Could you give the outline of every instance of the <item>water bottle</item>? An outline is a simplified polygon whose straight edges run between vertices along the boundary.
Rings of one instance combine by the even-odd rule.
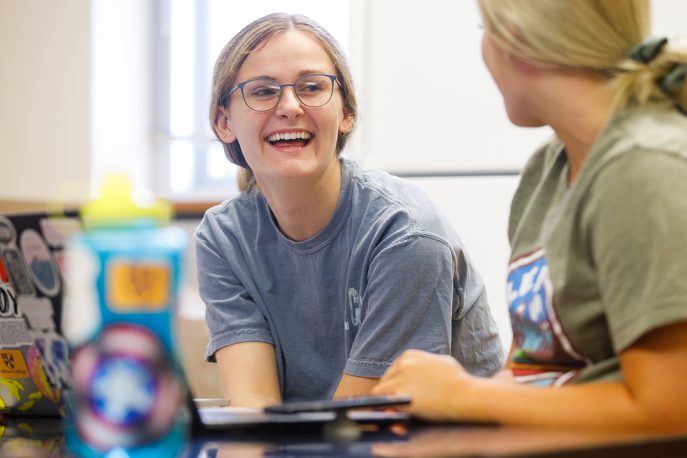
[[[71,363],[74,389],[70,396],[66,441],[68,451],[78,456],[103,456],[117,449],[131,457],[176,456],[187,438],[188,415],[184,415],[186,391],[175,342],[174,321],[182,274],[186,236],[179,228],[169,227],[172,206],[159,200],[135,198],[127,176],[109,176],[104,181],[100,197],[86,204],[80,212],[85,231],[72,239],[68,247],[66,261],[66,292],[63,329],[73,351]]]

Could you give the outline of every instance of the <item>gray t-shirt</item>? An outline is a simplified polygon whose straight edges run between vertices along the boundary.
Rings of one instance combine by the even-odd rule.
[[[265,342],[275,346],[280,386],[284,400],[301,400],[331,397],[343,373],[366,377],[380,377],[402,351],[411,348],[456,356],[473,374],[490,375],[502,367],[502,352],[497,330],[489,310],[483,282],[471,263],[457,235],[423,191],[410,183],[382,172],[363,171],[352,161],[342,159],[342,185],[336,210],[327,226],[309,240],[297,242],[287,239],[278,228],[264,196],[256,191],[249,191],[208,210],[196,233],[196,244],[200,292],[206,306],[206,321],[211,335],[205,358],[212,361],[217,350],[228,345],[249,341]]]
[[[554,140],[535,154],[527,165],[512,204],[509,232],[512,250],[508,289],[514,344],[510,366],[526,380],[545,385],[622,379],[618,355],[651,330],[676,322],[687,320],[687,181],[687,116],[670,106],[660,104],[624,111],[609,122],[592,147],[573,185],[567,183],[569,165],[561,141]]]

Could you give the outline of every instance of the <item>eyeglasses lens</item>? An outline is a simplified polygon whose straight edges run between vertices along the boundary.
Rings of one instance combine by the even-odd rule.
[[[323,75],[310,75],[297,80],[295,83],[282,85],[275,81],[267,78],[253,80],[246,83],[242,89],[244,99],[247,105],[252,109],[256,111],[267,111],[273,109],[278,103],[284,86],[293,86],[296,94],[301,103],[307,106],[314,107],[324,106],[331,98],[333,91],[333,81],[329,76]]]

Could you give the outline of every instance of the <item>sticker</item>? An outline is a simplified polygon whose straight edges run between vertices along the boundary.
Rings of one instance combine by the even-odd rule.
[[[21,234],[20,241],[21,248],[26,264],[29,268],[29,272],[39,290],[43,293],[51,297],[56,296],[60,289],[60,280],[57,268],[52,258],[50,251],[42,238],[35,230],[27,229]]]
[[[170,273],[169,268],[165,263],[135,262],[119,260],[111,262],[108,266],[108,297],[110,305],[114,308],[128,311],[132,309],[141,310],[158,310],[164,308],[168,301],[170,284]]]
[[[69,239],[73,236],[81,232],[79,221],[75,218],[59,217],[42,218],[39,223],[42,231],[47,242],[51,247],[58,248],[64,246],[65,241]]]
[[[18,251],[13,247],[3,250],[2,254],[6,267],[8,271],[16,292],[19,294],[28,295],[35,295],[35,289],[27,271],[23,261]]]
[[[25,378],[29,376],[28,369],[21,351],[19,350],[0,350],[0,377],[5,378]]]
[[[27,356],[29,372],[32,380],[41,394],[55,404],[59,403],[61,396],[61,391],[50,384],[42,365],[38,348],[34,346],[28,350]]]
[[[53,309],[51,301],[47,298],[43,297],[25,296],[20,295],[17,300],[20,312],[27,318],[29,326],[34,329],[51,330],[55,329],[55,325],[53,315]]]
[[[88,343],[78,349],[73,356],[72,363],[75,384],[77,429],[81,437],[92,446],[104,449],[116,446],[133,446],[160,437],[167,432],[178,416],[183,400],[183,386],[173,372],[161,343],[156,335],[145,328],[128,324],[117,324],[105,328],[96,343]]]
[[[6,378],[0,378],[0,410],[12,408],[22,400],[22,393],[25,389],[24,385],[18,380]]]
[[[106,422],[121,428],[132,427],[149,417],[157,392],[157,378],[155,369],[148,364],[133,357],[115,355],[102,359],[96,367],[92,375],[91,398],[92,408],[97,415]],[[125,382],[127,387],[126,391],[116,387],[123,387],[122,382]]]
[[[43,397],[41,393],[39,392],[34,392],[28,395],[28,400],[18,406],[17,405],[17,410],[22,411],[20,412],[25,412],[29,410],[34,406],[35,402]]]
[[[5,217],[0,215],[0,245],[14,245],[16,237],[16,233],[13,223]]]
[[[39,332],[34,334],[34,345],[38,350],[43,369],[51,385],[61,388],[70,384],[70,376],[68,362],[68,347],[65,339],[61,336],[54,332]]]
[[[3,318],[0,322],[0,348],[5,347],[10,347],[15,348],[19,345],[24,345],[28,346],[32,344],[33,340],[28,329],[26,322],[23,318]]]
[[[4,284],[0,283],[0,318],[15,317],[21,316],[18,306],[16,295],[11,285],[9,284]]]

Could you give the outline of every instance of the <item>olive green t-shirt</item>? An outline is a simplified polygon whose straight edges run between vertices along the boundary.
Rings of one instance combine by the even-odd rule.
[[[620,379],[619,354],[651,330],[687,319],[687,116],[669,105],[655,105],[622,111],[610,121],[592,147],[574,183],[568,186],[568,163],[563,144],[556,138],[536,152],[528,162],[512,203],[509,230],[511,253],[508,281],[508,300],[513,329],[514,343],[509,364],[521,381],[545,385]]]

